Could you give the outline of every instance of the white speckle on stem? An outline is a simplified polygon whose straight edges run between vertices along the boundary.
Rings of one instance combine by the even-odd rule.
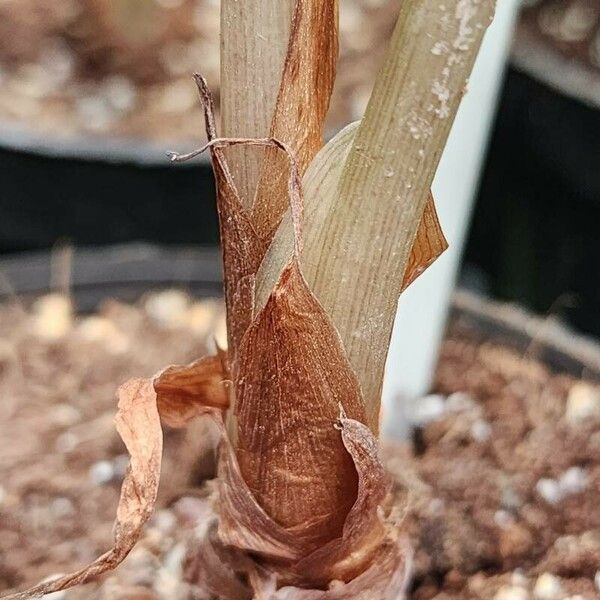
[[[446,54],[449,50],[448,45],[445,41],[437,41],[431,49],[431,53],[434,55],[439,56]]]

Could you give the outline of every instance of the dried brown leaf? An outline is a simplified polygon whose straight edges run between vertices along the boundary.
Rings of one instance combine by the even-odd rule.
[[[122,486],[115,525],[114,545],[112,549],[101,556],[89,565],[75,572],[38,585],[26,591],[7,596],[4,600],[26,600],[85,583],[114,568],[125,558],[140,537],[142,527],[151,514],[157,494],[162,454],[162,432],[156,402],[156,395],[150,379],[132,379],[120,387],[118,392],[119,408],[116,418],[116,426],[131,456],[130,464]]]
[[[214,512],[205,522],[197,523],[193,540],[194,547],[189,554],[184,576],[186,581],[193,582],[196,588],[211,598],[217,598],[221,600],[251,600],[253,596],[251,589],[241,579],[238,574],[243,572],[250,560],[234,548],[226,546],[220,543],[217,530],[217,516]]]
[[[239,352],[239,377],[236,388],[238,431],[237,455],[243,477],[258,502],[272,519],[294,535],[307,548],[314,548],[340,535],[345,519],[356,497],[357,481],[356,470],[338,432],[334,428],[341,404],[352,418],[364,421],[365,415],[358,383],[346,359],[339,337],[324,311],[312,294],[300,272],[297,262],[293,260],[283,273],[268,302],[247,331]]]
[[[398,525],[379,516],[388,491],[388,481],[377,452],[377,441],[365,425],[343,416],[338,419],[336,432],[353,462],[358,478],[358,491],[356,500],[345,521],[341,535],[308,555],[303,550],[297,539],[270,518],[258,504],[242,477],[232,448],[221,425],[222,437],[219,476],[219,519],[218,538],[207,528],[207,534],[201,538],[192,578],[220,598],[229,598],[233,576],[236,586],[239,582],[235,574],[244,575],[254,590],[254,598],[272,599],[389,598],[400,598],[409,580],[411,552],[405,540],[400,538]],[[293,585],[318,588],[301,590]],[[380,595],[368,596],[369,591]]]
[[[287,52],[270,130],[270,136],[279,139],[290,147],[296,159],[301,176],[322,145],[323,127],[334,84],[338,51],[338,0],[296,0]],[[289,168],[285,157],[273,149],[266,149],[263,161],[252,213],[253,221],[259,235],[269,243],[288,205],[286,190]]]
[[[402,286],[402,292],[421,275],[448,247],[448,243],[443,233],[438,217],[433,197],[430,191],[429,197],[425,205],[422,217],[417,230],[416,237],[413,243],[404,276]]]
[[[301,553],[294,536],[271,518],[258,503],[243,477],[232,445],[227,437],[223,434],[219,455],[218,479],[219,483],[219,538],[228,546],[263,555],[273,559],[286,561],[297,560]]]
[[[412,552],[406,541],[402,539],[396,539],[392,537],[381,543],[377,553],[373,557],[372,564],[355,578],[347,583],[333,580],[328,590],[312,589],[306,589],[289,586],[283,587],[271,594],[267,586],[266,594],[260,591],[254,595],[255,600],[392,600],[405,600],[407,589],[411,580]]]
[[[172,427],[179,428],[185,427],[190,420],[205,412],[207,407],[224,411],[228,408],[229,398],[224,382],[223,358],[219,356],[206,356],[188,366],[171,366],[162,371],[154,380],[154,388],[157,394],[157,404],[162,422]]]
[[[257,233],[249,213],[242,203],[223,154],[223,149],[217,145],[210,148],[217,189],[217,208],[219,219],[220,236],[223,259],[225,296],[228,340],[228,352],[231,373],[235,374],[235,365],[239,344],[252,319],[254,306],[254,283],[255,275],[266,250],[266,245]],[[204,107],[207,136],[210,142],[217,137],[214,115],[213,100],[206,81],[197,74],[195,78]]]
[[[130,463],[122,485],[114,529],[114,547],[85,567],[75,572],[35,586],[26,591],[6,596],[3,600],[27,600],[89,582],[106,572],[113,569],[124,560],[140,537],[143,526],[151,515],[157,496],[160,475],[163,441],[160,410],[165,409],[165,421],[174,426],[182,426],[193,416],[208,413],[219,415],[226,399],[219,384],[221,359],[217,357],[208,357],[185,367],[170,367],[150,379],[132,378],[118,389],[118,410],[115,420],[117,429],[130,455]]]

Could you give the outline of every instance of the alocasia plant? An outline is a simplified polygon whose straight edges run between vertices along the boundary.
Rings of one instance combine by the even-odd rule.
[[[212,163],[217,184],[229,348],[184,367],[170,367],[149,380],[135,379],[120,387],[117,426],[131,454],[131,466],[123,484],[114,549],[78,573],[43,584],[13,598],[28,598],[86,581],[119,563],[134,545],[152,509],[158,485],[162,444],[161,422],[180,428],[197,415],[209,415],[221,433],[215,519],[195,551],[194,583],[218,598],[328,599],[401,598],[409,580],[410,545],[402,536],[388,498],[388,480],[377,453],[381,384],[396,303],[402,291],[446,248],[429,189],[437,164],[494,5],[491,0],[403,0],[396,28],[363,120],[348,126],[323,147],[324,122],[334,81],[337,52],[337,0],[222,0],[222,137],[218,137],[210,93],[204,79],[196,77],[205,112]],[[173,155],[174,161],[192,157]],[[243,88],[251,80],[256,88]]]

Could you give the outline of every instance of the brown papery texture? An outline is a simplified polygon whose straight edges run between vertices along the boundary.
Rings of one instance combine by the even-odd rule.
[[[229,368],[234,377],[239,344],[252,319],[254,306],[254,292],[255,276],[266,250],[266,245],[257,233],[249,213],[243,205],[224,157],[222,148],[213,145],[210,149],[217,190],[217,208],[219,219],[220,236],[223,259],[224,280],[228,341]],[[196,80],[205,112],[206,131],[210,142],[217,137],[212,98],[206,81],[196,74]]]
[[[287,144],[291,149],[297,161],[300,175],[303,175],[310,162],[322,146],[323,128],[334,84],[338,52],[338,0],[298,0],[295,6],[289,42],[277,99],[269,134]],[[285,156],[273,149],[267,149],[264,156],[252,211],[253,221],[260,236],[269,243],[288,205],[286,191],[289,166]]]
[[[397,520],[384,516],[389,483],[377,453],[377,441],[366,426],[341,414],[336,423],[336,431],[353,463],[358,479],[356,500],[344,522],[341,535],[307,555],[297,539],[272,520],[259,505],[241,476],[232,447],[221,428],[223,434],[219,459],[218,534],[208,524],[197,540],[198,553],[193,562],[191,582],[223,599],[236,598],[231,586],[241,580],[235,577],[236,572],[252,589],[254,599],[300,598],[313,599],[380,598],[401,599],[410,577],[411,551],[405,539],[401,538]],[[246,597],[250,593],[242,589],[239,597]]]
[[[116,427],[130,455],[130,462],[121,490],[114,530],[115,535],[113,548],[85,567],[75,572],[37,585],[26,591],[6,596],[2,600],[28,600],[88,582],[119,565],[130,552],[140,537],[143,527],[151,515],[156,500],[160,476],[163,442],[160,408],[165,408],[166,422],[173,426],[183,425],[192,417],[210,413],[220,419],[220,411],[227,408],[227,398],[219,387],[218,380],[224,376],[219,367],[221,359],[217,357],[207,357],[187,366],[170,367],[150,379],[135,378],[122,385],[118,391],[118,412],[115,418]],[[199,398],[205,399],[205,404],[200,403]],[[182,387],[175,386],[175,381],[180,383]]]
[[[258,503],[274,521],[292,533],[305,549],[311,549],[341,535],[343,524],[357,494],[357,476],[355,467],[335,427],[341,406],[351,418],[364,422],[366,418],[358,384],[345,356],[339,337],[323,309],[308,288],[295,258],[284,271],[272,295],[247,332],[240,350],[239,373],[236,389],[238,432],[237,454],[242,475]]]
[[[421,275],[448,247],[448,243],[445,237],[440,223],[438,217],[433,196],[430,191],[430,195],[425,205],[422,217],[418,227],[415,239],[413,243],[404,276],[402,286],[402,292]]]
[[[155,378],[154,388],[157,394],[157,403],[162,422],[172,427],[179,428],[185,427],[189,421],[204,412],[207,407],[226,411],[229,404],[229,399],[224,383],[224,356],[206,356],[187,366],[169,366]]]

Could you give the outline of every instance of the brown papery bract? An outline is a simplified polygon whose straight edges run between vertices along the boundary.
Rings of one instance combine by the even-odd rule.
[[[421,275],[448,248],[448,244],[441,227],[438,217],[433,196],[430,191],[430,195],[425,205],[422,217],[418,227],[415,239],[412,246],[402,284],[402,292]]]
[[[228,345],[229,370],[234,375],[238,347],[242,337],[251,321],[254,308],[254,287],[255,275],[267,247],[257,233],[249,213],[243,205],[224,157],[222,147],[212,145],[210,149],[217,190],[217,210],[219,218],[220,237],[223,259]],[[201,76],[196,75],[195,80],[199,90],[205,113],[205,124],[209,141],[213,141],[217,136],[212,97],[206,82]]]
[[[130,462],[121,490],[114,530],[114,544],[113,548],[85,567],[73,573],[37,585],[26,591],[6,596],[2,600],[27,600],[89,582],[120,564],[138,541],[144,525],[151,515],[156,500],[160,476],[163,442],[161,417],[171,426],[182,426],[191,418],[204,414],[212,414],[218,418],[228,405],[227,397],[218,382],[224,378],[220,357],[206,357],[187,366],[170,367],[149,379],[136,378],[125,383],[118,390],[118,412],[115,418],[117,429],[130,455]]]
[[[219,477],[219,517],[218,536],[209,524],[198,542],[200,549],[193,563],[192,581],[203,590],[209,591],[222,600],[233,600],[231,576],[233,565],[237,574],[244,574],[254,595],[238,592],[240,598],[249,597],[257,599],[323,599],[378,598],[401,599],[409,579],[411,552],[406,540],[399,537],[398,523],[382,516],[389,483],[377,453],[377,442],[368,428],[342,414],[336,422],[337,432],[354,465],[358,481],[356,500],[345,520],[340,536],[307,555],[297,540],[269,517],[259,505],[241,475],[231,446],[224,436],[221,447]]]
[[[294,153],[301,176],[322,146],[323,128],[334,84],[338,52],[338,0],[298,0],[295,5],[290,36],[277,99],[269,135],[286,143]],[[285,156],[273,149],[267,149],[263,160],[252,211],[252,217],[258,233],[267,243],[271,241],[273,234],[288,206],[286,191],[289,168]]]
[[[357,381],[345,357],[339,337],[323,309],[310,291],[300,272],[297,261],[293,260],[284,271],[272,295],[247,332],[240,349],[239,374],[236,390],[238,433],[237,453],[242,475],[259,503],[274,520],[292,533],[306,548],[311,549],[339,535],[346,517],[356,497],[357,476],[353,463],[334,426],[341,406],[351,418],[364,422],[366,417]]]

